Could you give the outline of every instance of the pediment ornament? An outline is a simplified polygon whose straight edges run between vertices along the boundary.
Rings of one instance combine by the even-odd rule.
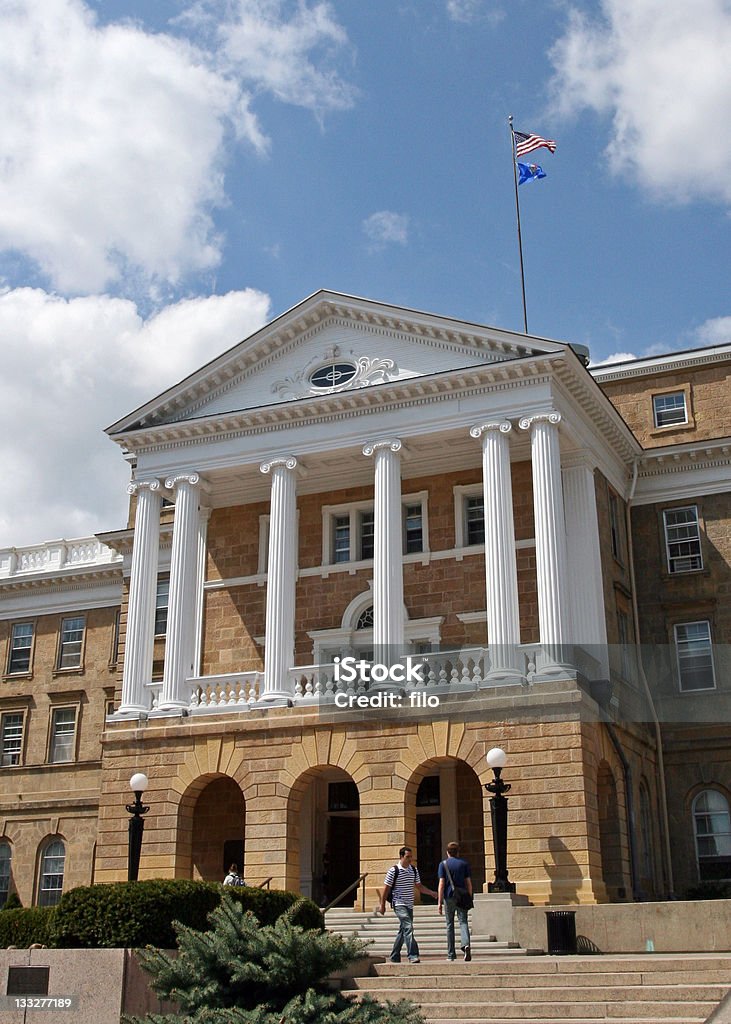
[[[325,350],[322,356],[314,357],[300,370],[293,375],[274,382],[271,387],[272,392],[284,399],[296,399],[318,395],[324,395],[362,388],[374,384],[386,382],[398,374],[398,368],[394,360],[389,358],[373,358],[366,356],[356,356],[353,352],[343,353],[338,345]],[[319,382],[330,379],[331,384],[325,385]],[[331,374],[327,372],[329,366],[333,367]]]

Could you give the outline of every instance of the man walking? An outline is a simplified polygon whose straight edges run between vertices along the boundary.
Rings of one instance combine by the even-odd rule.
[[[399,862],[390,868],[385,877],[379,910],[384,916],[386,900],[392,902],[394,912],[399,920],[399,928],[390,957],[390,963],[401,963],[401,949],[405,942],[409,963],[420,963],[419,948],[414,935],[413,922],[414,894],[416,888],[421,893],[437,898],[437,893],[422,885],[418,870],[412,863],[412,850],[408,847],[402,847],[399,851]]]
[[[470,864],[459,856],[459,845],[455,842],[450,842],[447,847],[447,859],[440,863],[438,874],[439,879],[438,894],[438,910],[440,914],[445,913],[447,936],[447,959],[453,962],[456,958],[454,917],[456,912],[460,924],[461,946],[465,961],[472,961],[468,920],[468,910],[457,905],[455,888],[465,889],[469,895],[473,895]]]

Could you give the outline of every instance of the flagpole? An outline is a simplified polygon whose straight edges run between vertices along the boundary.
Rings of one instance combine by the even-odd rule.
[[[508,120],[511,136],[511,145],[517,224],[517,231],[519,251],[524,327],[524,333],[528,334],[525,282],[523,257],[520,214],[518,185],[515,140],[513,122],[513,115],[510,114]]]

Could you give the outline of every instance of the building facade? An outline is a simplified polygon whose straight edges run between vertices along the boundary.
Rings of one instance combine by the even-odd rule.
[[[578,347],[321,291],[109,429],[131,465],[128,527],[85,541],[0,552],[0,655],[3,659],[0,874],[25,902],[50,902],[75,883],[126,878],[128,779],[140,770],[151,780],[140,876],[220,878],[230,860],[241,863],[247,882],[288,887],[327,904],[362,875],[372,896],[400,844],[414,845],[422,875],[430,884],[447,840],[458,838],[481,887],[494,871],[485,754],[494,745],[507,750],[510,797],[509,867],[518,889],[537,904],[658,898],[731,875],[731,753],[728,736],[731,532],[729,502],[731,345],[587,370]]]

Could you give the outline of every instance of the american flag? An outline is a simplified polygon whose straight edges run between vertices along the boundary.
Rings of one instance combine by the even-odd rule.
[[[544,138],[535,134],[524,133],[516,130],[514,135],[516,146],[516,156],[521,157],[537,149],[544,147],[548,148],[551,153],[555,152],[556,144],[554,140]]]

